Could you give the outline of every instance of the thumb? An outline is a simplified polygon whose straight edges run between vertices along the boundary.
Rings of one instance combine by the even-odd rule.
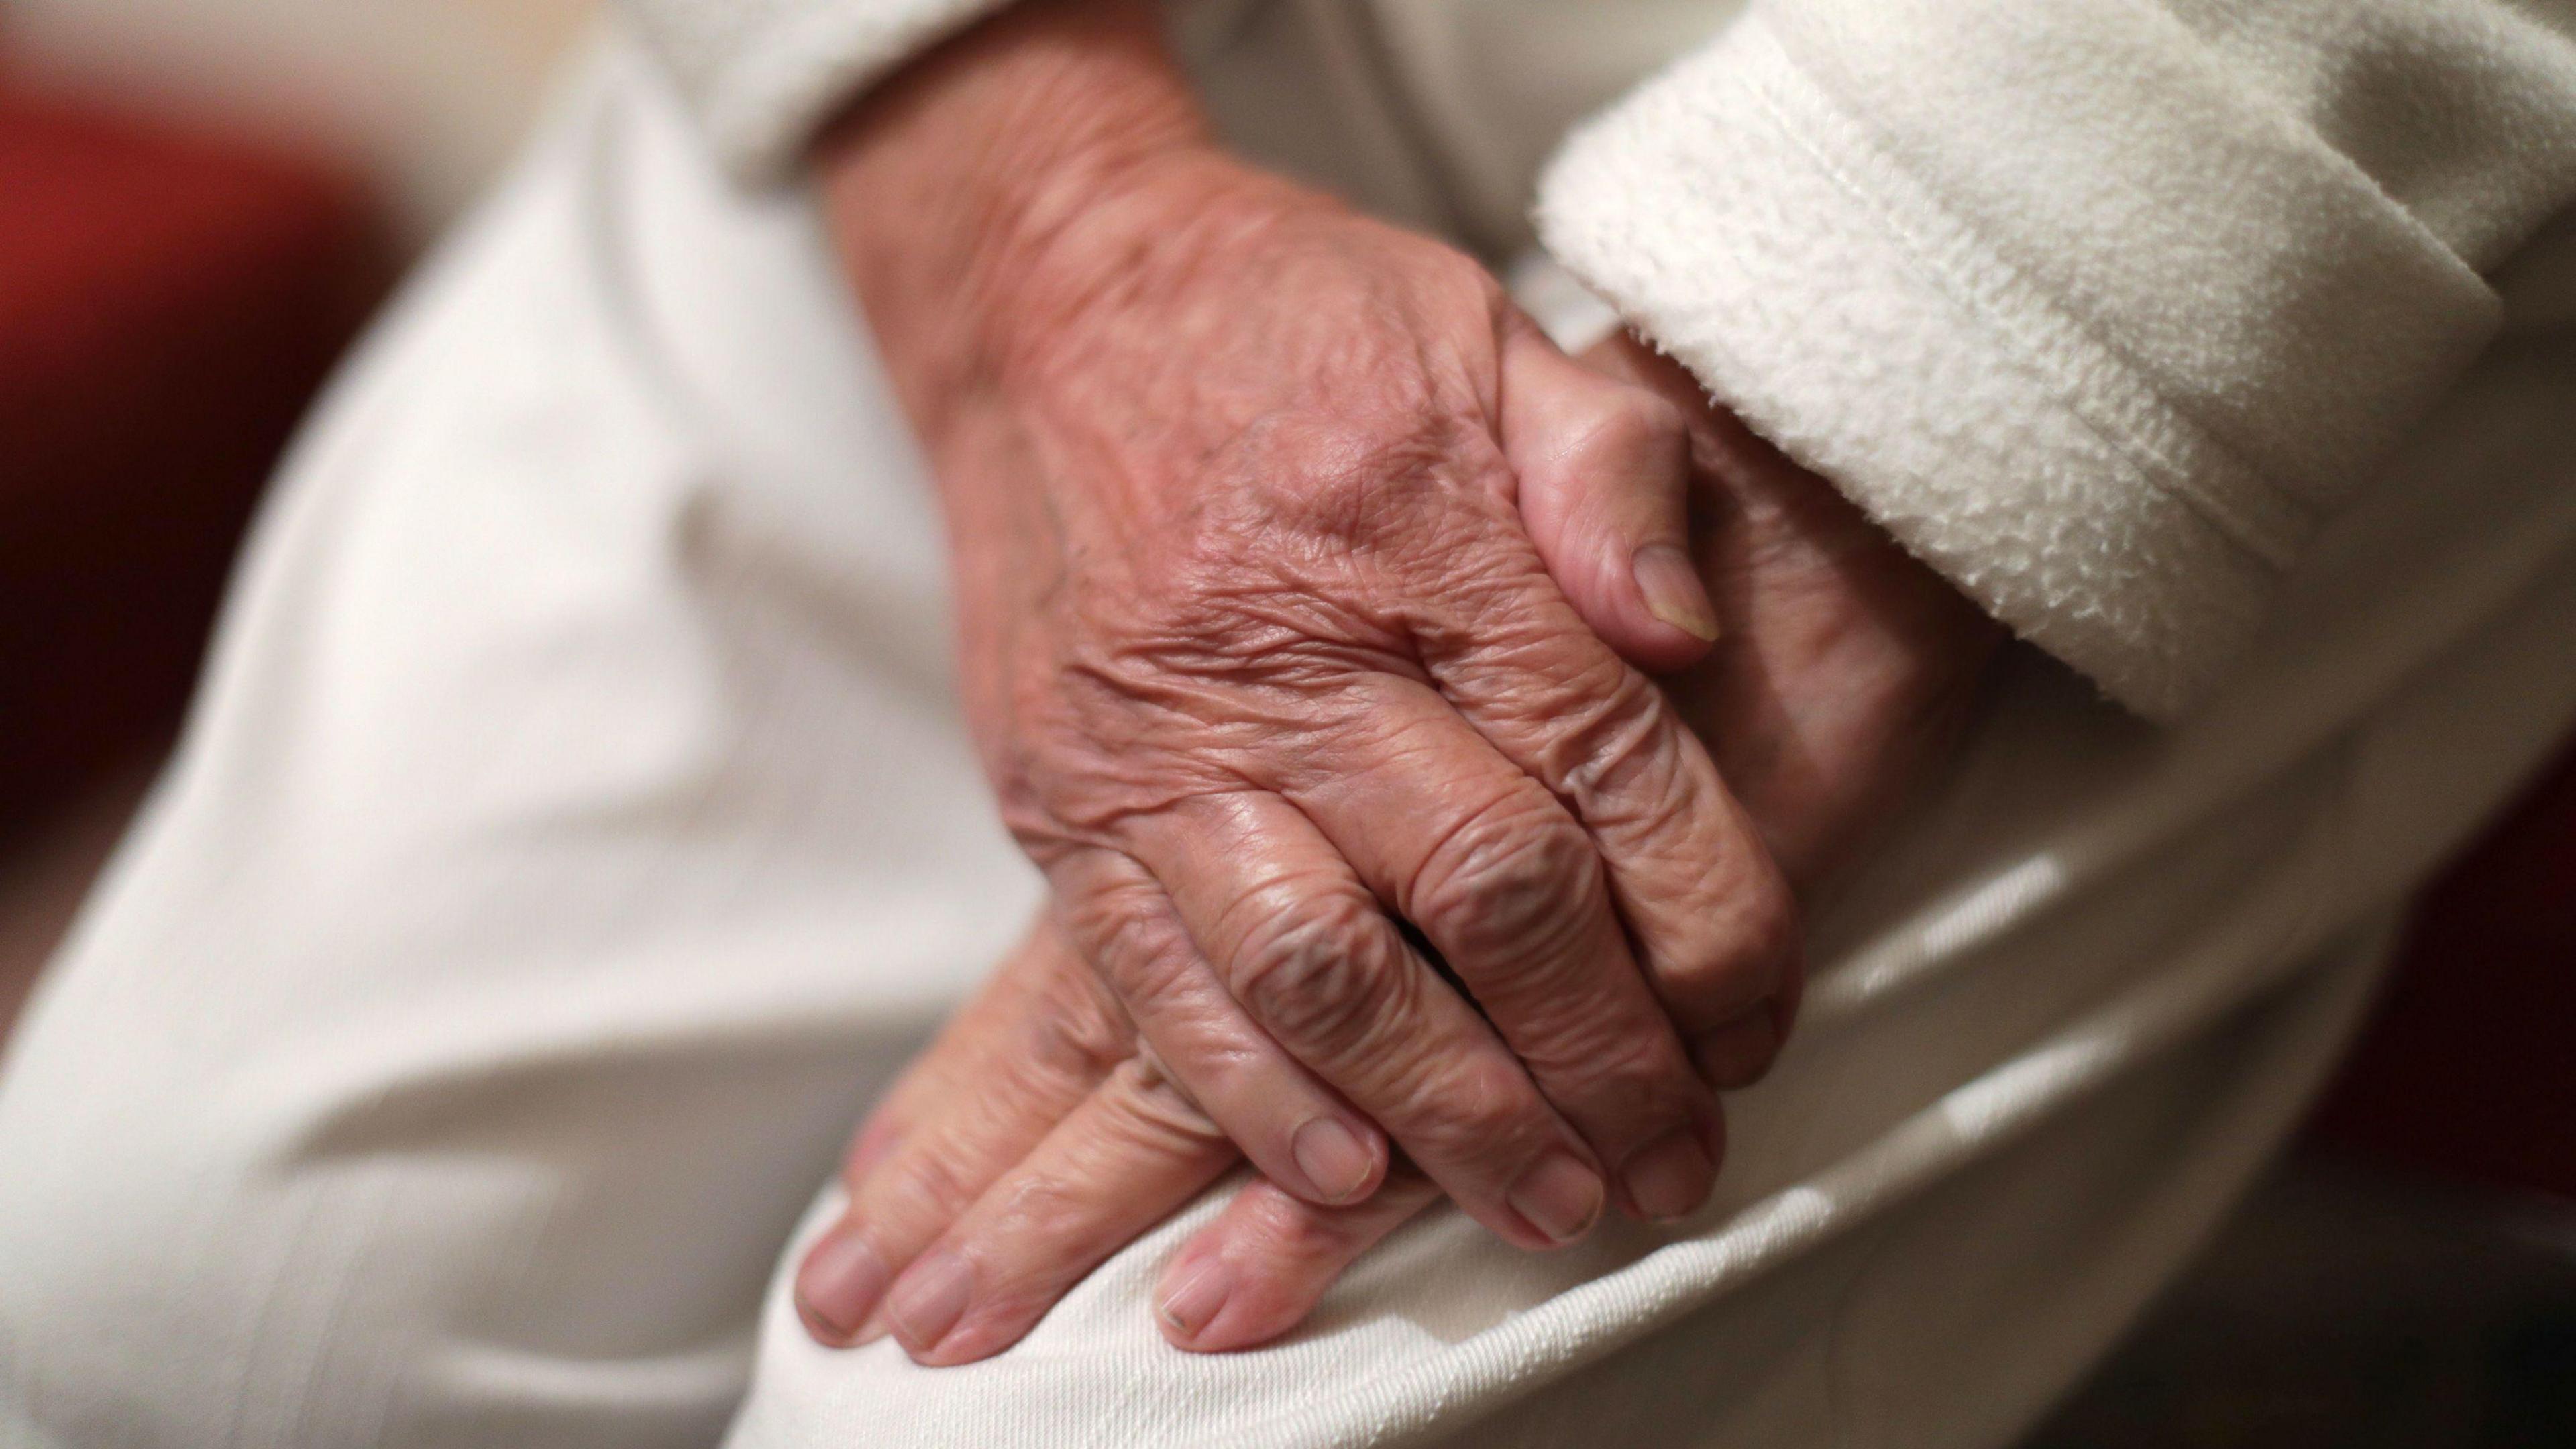
[[[1568,357],[1526,324],[1507,337],[1501,359],[1501,427],[1504,452],[1517,477],[1522,520],[1553,578],[1597,635],[1631,662],[1654,673],[1681,669],[1703,658],[1719,633],[1717,616],[1687,548],[1687,506],[1691,475],[1688,424],[1679,407],[1651,390],[1601,374]]]

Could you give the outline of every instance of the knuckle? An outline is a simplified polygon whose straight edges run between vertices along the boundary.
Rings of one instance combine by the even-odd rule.
[[[1687,1116],[1697,1094],[1692,1071],[1676,1046],[1666,1038],[1622,1033],[1612,1040],[1593,1043],[1580,1061],[1571,1067],[1576,1087],[1591,1110],[1606,1113],[1644,1135],[1666,1122]]]
[[[1677,470],[1687,461],[1689,442],[1688,420],[1675,404],[1642,388],[1624,387],[1604,395],[1582,427],[1580,435],[1566,453],[1592,467],[1611,470],[1622,476],[1657,467]]]
[[[1143,891],[1128,888],[1087,891],[1060,903],[1068,933],[1081,942],[1095,961],[1111,962],[1153,959],[1160,944],[1162,916]]]
[[[917,1210],[935,1213],[960,1213],[977,1196],[979,1185],[944,1154],[944,1144],[926,1145],[922,1150],[905,1153],[888,1166],[884,1201],[911,1205]]]
[[[1024,1057],[1013,1069],[1032,1072],[1039,1081],[1069,1080],[1097,1081],[1133,1052],[1134,1032],[1122,1014],[1106,1000],[1096,980],[1086,969],[1061,973],[1044,984],[1037,995],[1038,1010],[1030,1022]]]
[[[1148,1005],[1166,998],[1186,978],[1195,958],[1169,904],[1155,890],[1143,887],[1120,887],[1090,892],[1060,904],[1068,933],[1084,947],[1095,967],[1062,971],[1051,987],[1049,1006],[1100,1016],[1111,1011],[1096,986],[1103,976],[1123,1001]]]
[[[1283,478],[1271,501],[1280,516],[1308,536],[1363,546],[1374,543],[1391,520],[1419,515],[1436,497],[1447,449],[1438,431],[1428,426],[1377,436],[1354,432],[1318,439],[1318,456],[1331,461],[1295,471]]]
[[[1543,1094],[1584,1131],[1626,1137],[1658,1135],[1663,1128],[1696,1112],[1704,1097],[1688,1054],[1664,1013],[1642,1003],[1642,1013],[1560,1010],[1516,1024],[1509,1041]]]
[[[1414,920],[1465,967],[1506,970],[1562,957],[1583,933],[1603,891],[1598,857],[1589,835],[1550,801],[1526,800],[1490,807],[1456,832],[1431,859],[1415,893]]]
[[[1408,1149],[1418,1155],[1449,1161],[1484,1160],[1515,1162],[1526,1156],[1530,1145],[1551,1131],[1548,1112],[1515,1064],[1491,1054],[1479,1053],[1466,1060],[1448,1063],[1423,1074],[1411,1093],[1414,1121],[1408,1132]]]
[[[1736,895],[1732,913],[1731,948],[1722,960],[1722,969],[1759,983],[1761,995],[1768,995],[1784,986],[1802,953],[1801,918],[1788,887],[1776,876],[1766,871]]]
[[[1348,891],[1335,890],[1304,897],[1269,916],[1244,942],[1234,962],[1234,994],[1256,1018],[1284,1038],[1305,1047],[1339,1051],[1357,1048],[1373,1037],[1379,1024],[1401,1011],[1407,977],[1395,948],[1392,928],[1374,902]]]
[[[1674,749],[1676,739],[1662,694],[1644,676],[1621,667],[1615,676],[1584,692],[1592,703],[1564,714],[1546,755],[1548,773],[1556,790],[1573,801],[1586,819],[1610,820],[1634,817],[1642,812],[1677,811],[1687,802],[1689,780]]]
[[[1773,875],[1764,871],[1724,895],[1725,908],[1712,919],[1711,928],[1688,954],[1652,964],[1659,990],[1691,1029],[1706,1029],[1729,1021],[1765,1001],[1795,991],[1803,957],[1802,920],[1789,889]]]
[[[1197,1147],[1225,1141],[1225,1134],[1188,1091],[1152,1054],[1141,1052],[1120,1063],[1110,1076],[1107,1090],[1117,1109],[1139,1134],[1183,1147]]]
[[[1235,559],[1249,550],[1265,557],[1362,554],[1412,546],[1427,527],[1461,515],[1461,505],[1483,493],[1472,486],[1500,468],[1499,452],[1465,420],[1433,398],[1387,397],[1372,404],[1300,413],[1255,427],[1228,473],[1240,475],[1199,521],[1198,537],[1215,557]]]
[[[1132,1051],[1132,1033],[1122,1023],[1086,1006],[1033,1023],[1023,1042],[1023,1056],[1006,1064],[1004,1070],[1032,1096],[1043,1099],[1060,1083],[1098,1082]]]
[[[1097,1192],[1085,1192],[1083,1184],[1046,1172],[1020,1173],[998,1188],[986,1224],[986,1241],[1004,1243],[1056,1241],[1100,1211]]]
[[[1345,1248],[1349,1232],[1338,1222],[1308,1204],[1283,1194],[1265,1203],[1264,1210],[1254,1215],[1248,1235],[1250,1255],[1255,1261],[1283,1268],[1331,1261],[1339,1257]]]

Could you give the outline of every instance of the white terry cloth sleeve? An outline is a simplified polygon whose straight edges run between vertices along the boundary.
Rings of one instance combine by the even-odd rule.
[[[2576,17],[2488,0],[1762,0],[1707,47],[1632,92],[1573,134],[1541,181],[1538,223],[1548,249],[1775,443],[1823,473],[1999,618],[2146,716],[2170,720],[2206,690],[2258,628],[2277,583],[2387,445],[2446,391],[2499,327],[2500,301],[2486,278],[2576,193]]]
[[[912,55],[1004,4],[1006,0],[621,0],[640,32],[671,72],[722,162],[737,178],[753,181],[779,180],[791,172],[802,148],[835,109]]]

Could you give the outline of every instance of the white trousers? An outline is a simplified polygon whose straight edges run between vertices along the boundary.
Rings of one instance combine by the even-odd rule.
[[[1739,1097],[1720,1200],[1677,1229],[1609,1228],[1577,1252],[1529,1257],[1439,1211],[1367,1258],[1298,1336],[1258,1353],[1194,1358],[1165,1347],[1148,1318],[1154,1268],[1205,1203],[1113,1259],[1012,1352],[968,1369],[918,1370],[890,1345],[827,1352],[796,1327],[779,1276],[861,1109],[1024,924],[1041,891],[992,820],[948,687],[939,536],[921,467],[801,201],[726,192],[651,73],[613,45],[510,182],[417,280],[332,392],[294,454],[248,554],[183,748],[33,1006],[0,1077],[0,1443],[24,1446],[741,1446],[1996,1445],[2042,1410],[2173,1270],[2290,1125],[2357,1015],[2393,904],[2576,716],[2576,440],[2548,416],[2576,378],[2563,341],[2508,340],[2299,587],[2279,639],[2242,686],[2171,736],[2129,724],[2036,656],[2009,660],[1963,757],[1820,916],[1809,1015],[1772,1080]]]

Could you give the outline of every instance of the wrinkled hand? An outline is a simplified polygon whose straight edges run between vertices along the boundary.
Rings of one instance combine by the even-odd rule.
[[[1096,1264],[1198,1192],[1237,1159],[1228,1134],[1140,1048],[1121,1008],[1050,927],[1043,926],[912,1070],[862,1131],[846,1168],[851,1210],[810,1252],[799,1277],[799,1307],[815,1336],[833,1344],[871,1338],[890,1327],[923,1363],[962,1363],[1008,1347]],[[1697,496],[1694,549],[1726,628],[1710,657],[1665,682],[1800,885],[1812,885],[1950,744],[1999,630],[1936,575],[1913,561],[1831,488],[1704,404],[1687,374],[1624,338],[1595,351],[1588,362],[1690,407]],[[1346,1206],[1315,1205],[1266,1180],[1250,1184],[1168,1264],[1157,1304],[1168,1337],[1184,1347],[1214,1351],[1258,1344],[1294,1326],[1353,1259],[1441,1192],[1423,1173],[1400,1162],[1370,1199]],[[1578,537],[1630,504],[1578,474],[1550,474],[1521,499],[1537,530]],[[1704,1049],[1699,1061],[1718,1086],[1742,1085],[1761,1075],[1780,1043],[1767,1017]]]
[[[1169,1078],[1278,1185],[1319,1205],[1367,1200],[1396,1147],[1481,1223],[1529,1248],[1578,1239],[1610,1200],[1645,1218],[1696,1207],[1715,1174],[1719,1109],[1693,1058],[1774,1039],[1796,977],[1794,906],[1755,829],[1664,696],[1611,645],[1669,664],[1703,652],[1710,608],[1681,547],[1688,444],[1681,412],[1651,389],[1582,368],[1553,349],[1470,258],[1240,164],[1197,136],[1141,18],[1108,8],[1025,5],[875,95],[834,140],[825,188],[836,241],[939,483],[951,530],[964,702],[1008,826],[1049,876],[1062,929]],[[1617,476],[1649,508],[1574,517],[1535,541],[1517,506],[1529,479]],[[1415,928],[1473,998],[1442,978],[1396,920]],[[870,1246],[888,1268],[918,1244]]]
[[[1692,456],[1692,554],[1724,622],[1721,640],[1702,660],[1658,680],[1691,727],[1708,743],[1721,770],[1801,896],[1853,854],[1915,781],[1951,750],[1985,667],[2006,632],[1937,573],[1919,562],[1826,481],[1750,432],[1730,411],[1712,405],[1688,371],[1626,334],[1588,351],[1586,365],[1652,389],[1685,412]],[[1614,507],[1595,490],[1565,488],[1528,499],[1532,512]]]

